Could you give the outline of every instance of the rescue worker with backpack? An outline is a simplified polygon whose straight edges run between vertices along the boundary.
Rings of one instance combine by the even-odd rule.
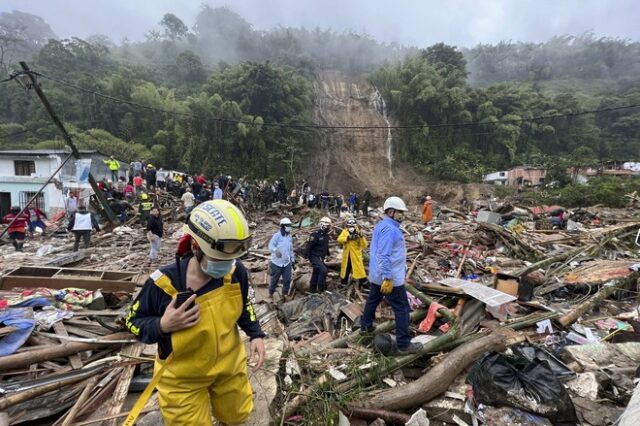
[[[367,248],[368,244],[366,239],[362,234],[354,217],[347,220],[346,227],[337,238],[337,242],[343,246],[343,250],[340,274],[342,284],[347,286],[350,276],[360,285],[366,277],[366,273],[364,268],[362,251]]]
[[[211,415],[222,424],[233,425],[245,422],[253,409],[253,392],[249,382],[247,367],[247,356],[238,329],[238,325],[250,338],[249,357],[256,360],[254,371],[260,368],[265,356],[264,337],[249,297],[248,271],[239,259],[250,249],[251,237],[248,224],[239,208],[224,200],[212,200],[201,204],[194,208],[184,229],[185,235],[178,245],[175,263],[155,271],[146,282],[132,305],[125,322],[128,329],[143,343],[158,344],[158,353],[155,360],[154,376],[148,388],[158,390],[160,408],[165,425],[212,425]],[[124,424],[133,425],[146,400],[137,402]],[[142,395],[151,395],[146,390]]]
[[[331,225],[331,221],[329,217],[322,217],[319,223],[320,227],[317,231],[311,234],[306,246],[305,254],[313,266],[313,270],[310,283],[310,293],[324,292],[326,289],[326,280],[328,272],[327,266],[325,265],[324,260],[329,254],[329,233]]]

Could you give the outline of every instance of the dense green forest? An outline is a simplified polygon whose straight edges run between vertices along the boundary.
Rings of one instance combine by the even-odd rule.
[[[485,172],[522,164],[542,164],[560,176],[568,165],[588,166],[602,159],[640,160],[640,108],[622,109],[598,114],[574,115],[582,111],[640,104],[640,43],[583,35],[575,37],[558,37],[541,44],[507,42],[461,50],[442,44],[421,48],[381,43],[365,34],[318,29],[286,28],[258,31],[231,9],[204,6],[190,27],[173,14],[166,14],[156,29],[151,29],[143,42],[114,42],[101,34],[87,38],[58,39],[43,18],[20,12],[0,13],[0,75],[5,77],[19,66],[17,61],[28,60],[52,102],[81,147],[96,148],[128,160],[143,157],[168,167],[208,173],[224,172],[258,177],[282,175],[291,167],[292,154],[300,158],[319,139],[316,132],[289,126],[312,124],[314,72],[319,69],[337,69],[354,75],[365,73],[386,99],[394,125],[419,127],[394,130],[395,156],[436,178],[476,182]],[[59,137],[36,98],[13,82],[0,83],[0,149],[60,147]]]

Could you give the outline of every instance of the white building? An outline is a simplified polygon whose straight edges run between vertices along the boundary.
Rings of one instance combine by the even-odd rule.
[[[0,215],[7,214],[12,205],[24,207],[30,198],[34,196],[69,155],[70,151],[56,150],[6,150],[0,152]],[[65,199],[63,194],[70,188],[84,188],[88,186],[75,184],[76,159],[71,158],[52,180],[35,200],[35,205],[50,216],[65,208]],[[81,158],[91,159],[91,172],[96,180],[111,179],[111,174],[104,161],[110,157],[95,150],[80,150]],[[119,176],[126,176],[129,164],[120,160]]]
[[[508,171],[498,171],[485,175],[483,179],[484,183],[488,184],[501,185],[507,185],[508,181]]]

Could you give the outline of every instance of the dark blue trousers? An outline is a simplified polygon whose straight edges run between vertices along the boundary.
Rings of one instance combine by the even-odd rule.
[[[282,294],[283,296],[288,294],[290,287],[292,275],[292,265],[291,261],[287,266],[281,267],[271,262],[271,281],[269,289],[269,294],[273,295],[276,291],[280,277],[282,277],[283,281],[283,289]]]
[[[310,282],[310,293],[324,292],[326,289],[326,279],[328,272],[328,270],[322,259],[318,256],[313,256],[313,254],[310,258],[311,263],[313,267],[313,270]]]
[[[382,285],[371,283],[370,290],[365,306],[361,322],[361,329],[366,330],[372,328],[377,307],[384,297],[386,297],[394,312],[396,329],[396,338],[398,349],[404,349],[409,346],[411,339],[409,331],[410,317],[409,318],[410,308],[409,303],[407,298],[405,286],[394,286],[391,294],[385,296],[380,291]]]

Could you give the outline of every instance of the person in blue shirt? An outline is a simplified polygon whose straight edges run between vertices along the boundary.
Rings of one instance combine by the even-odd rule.
[[[365,333],[370,333],[374,331],[373,323],[377,307],[385,295],[394,312],[396,329],[397,355],[409,354],[418,352],[422,346],[417,343],[411,343],[411,336],[409,331],[410,319],[409,314],[410,308],[404,283],[406,267],[406,246],[400,223],[407,209],[403,200],[398,197],[389,197],[384,204],[384,218],[375,226],[371,242],[369,271],[370,291],[365,306],[361,322],[361,330]]]
[[[222,199],[223,197],[223,192],[218,183],[214,183],[215,187],[213,194],[213,199],[215,200]]]
[[[281,276],[283,280],[282,296],[284,301],[287,301],[287,296],[289,292],[291,281],[293,264],[295,260],[293,250],[293,240],[291,235],[292,227],[292,221],[288,218],[283,218],[280,222],[280,230],[273,235],[269,243],[268,247],[271,254],[271,283],[269,289],[269,296],[271,299],[276,291],[279,280]]]

